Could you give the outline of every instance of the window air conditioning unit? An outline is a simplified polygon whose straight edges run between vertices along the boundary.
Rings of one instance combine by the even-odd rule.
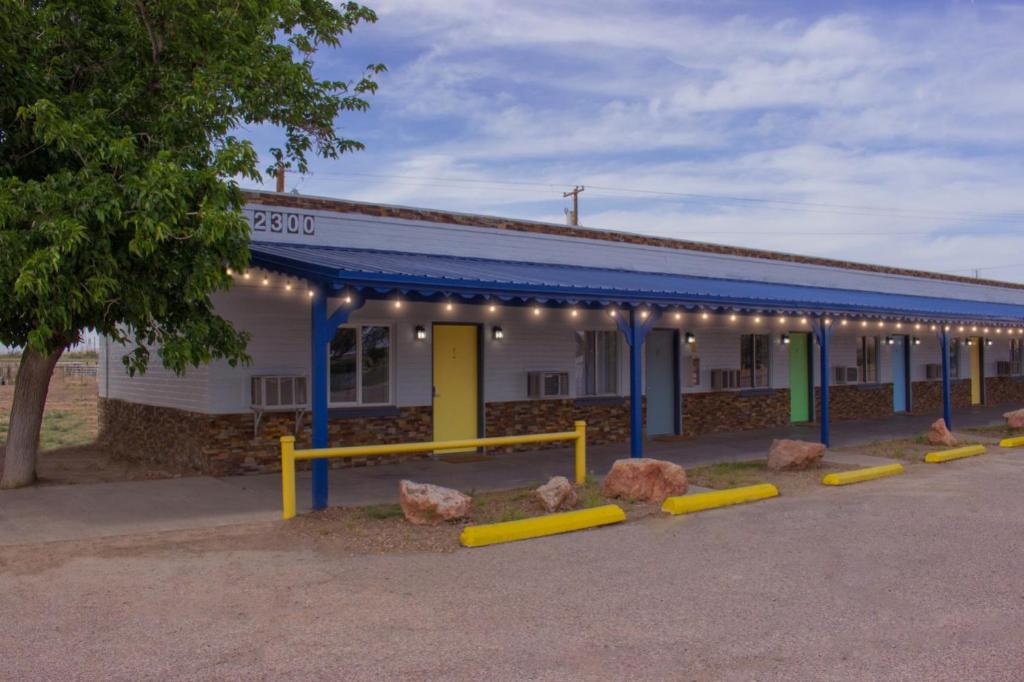
[[[569,396],[569,372],[531,371],[528,375],[528,397],[536,398]]]
[[[926,379],[932,380],[934,379],[942,379],[942,365],[939,363],[930,363],[925,365],[926,373]]]
[[[1008,361],[997,361],[996,366],[997,370],[996,372],[997,376],[1004,377],[1012,375],[1012,363]]]
[[[832,382],[835,384],[840,384],[857,383],[859,380],[859,372],[857,367],[832,367]]]
[[[740,370],[731,369],[712,369],[710,373],[711,386],[712,390],[720,390],[738,388],[740,387]]]
[[[258,435],[260,422],[265,412],[294,412],[296,416],[295,432],[298,432],[302,417],[308,409],[307,378],[303,375],[256,375],[251,377],[250,396],[250,408],[254,414],[254,437]]]

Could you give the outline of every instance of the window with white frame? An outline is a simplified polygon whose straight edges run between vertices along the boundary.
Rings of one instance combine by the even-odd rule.
[[[858,377],[860,382],[865,383],[877,383],[879,380],[879,367],[878,358],[879,338],[876,336],[862,336],[857,338],[857,357]]]
[[[768,387],[770,383],[770,335],[764,334],[743,334],[741,340],[740,377],[739,384],[741,388],[751,388]]]
[[[354,405],[387,404],[392,402],[391,372],[392,368],[391,345],[392,332],[389,326],[364,325],[339,327],[329,347],[329,402],[333,405]]]
[[[620,335],[618,331],[576,331],[575,375],[576,379],[576,396],[614,395],[618,393],[619,375],[619,343]]]
[[[1012,375],[1019,375],[1024,374],[1024,339],[1010,339],[1010,370]]]

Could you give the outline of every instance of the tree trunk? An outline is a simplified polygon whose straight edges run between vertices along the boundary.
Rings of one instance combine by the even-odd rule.
[[[3,466],[3,473],[0,479],[0,489],[15,488],[30,485],[35,481],[37,457],[42,419],[50,381],[56,364],[64,349],[44,355],[30,349],[24,349],[16,380]]]

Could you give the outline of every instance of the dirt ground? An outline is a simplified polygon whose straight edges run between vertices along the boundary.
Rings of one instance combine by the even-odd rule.
[[[520,543],[450,552],[352,553],[340,534],[322,535],[319,528],[285,522],[203,531],[0,548],[0,677],[22,680],[85,679],[136,680],[388,679],[501,680],[1020,680],[1024,662],[1020,543],[1010,540],[1024,536],[1023,460],[1019,453],[1003,452],[857,486],[826,489],[682,517],[651,516],[638,522]]]
[[[155,469],[150,465],[111,458],[108,448],[96,442],[98,434],[96,377],[63,377],[58,370],[50,384],[40,437],[40,453],[37,471],[40,485],[82,484],[126,480],[140,480],[173,477],[190,474],[187,472]],[[0,385],[0,465],[2,465],[6,436],[14,390],[14,384]]]

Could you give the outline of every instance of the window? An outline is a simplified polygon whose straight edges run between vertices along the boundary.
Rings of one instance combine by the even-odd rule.
[[[1024,374],[1024,339],[1011,339],[1010,344],[1010,371],[1012,375],[1019,375]]]
[[[877,383],[879,380],[878,367],[878,353],[879,339],[875,336],[863,336],[857,338],[857,357],[858,377],[860,382],[865,383]]]
[[[751,388],[766,387],[770,385],[769,359],[770,355],[770,335],[746,334],[741,336],[740,380],[739,384],[741,388]]]
[[[329,403],[334,404],[386,404],[391,402],[391,368],[390,347],[391,327],[366,325],[359,327],[342,327],[338,329],[330,345],[329,354]]]
[[[615,395],[618,391],[619,365],[619,331],[576,331],[576,365],[576,396]]]
[[[953,338],[949,340],[949,370],[950,378],[953,379],[959,378],[960,374],[960,354],[961,340],[959,339]]]

